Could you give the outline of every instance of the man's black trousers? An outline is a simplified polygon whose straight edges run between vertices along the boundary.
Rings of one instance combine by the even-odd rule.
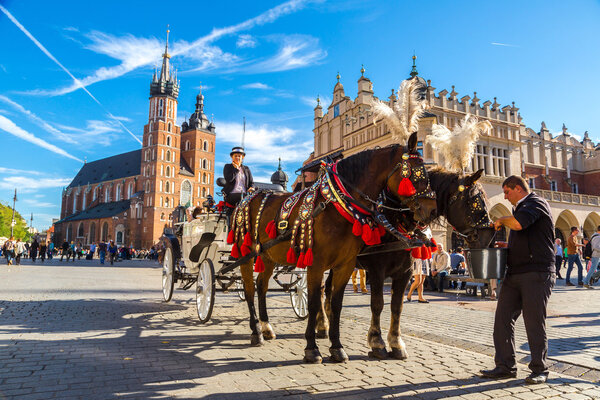
[[[494,325],[495,365],[508,372],[517,372],[515,351],[514,330],[515,322],[522,312],[532,359],[528,367],[535,373],[548,373],[547,359],[548,346],[545,323],[548,301],[556,280],[556,274],[547,272],[528,272],[517,274],[508,274],[503,281],[498,299]]]

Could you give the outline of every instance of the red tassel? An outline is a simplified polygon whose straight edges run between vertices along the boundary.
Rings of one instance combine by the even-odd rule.
[[[260,255],[256,257],[256,260],[254,266],[254,272],[260,273],[264,272],[265,268],[264,261],[263,263],[262,259]]]
[[[387,232],[385,228],[385,227],[381,226],[383,225],[378,225],[378,228],[380,236],[383,237],[386,233]]]
[[[381,237],[378,229],[374,229],[372,232],[372,239],[371,241],[372,245],[376,245],[381,243]]]
[[[287,253],[287,260],[286,258],[287,263],[292,264],[296,263],[296,254],[293,248],[291,247],[290,247]]]
[[[251,248],[248,246],[246,246],[245,244],[241,246],[241,252],[242,256],[246,256],[247,255],[251,252]]]
[[[313,253],[312,248],[309,248],[305,254],[304,257],[303,262],[305,266],[311,266],[313,263]]]
[[[361,223],[357,220],[355,220],[353,224],[352,233],[356,236],[361,236],[362,232],[362,228]]]
[[[267,234],[270,239],[274,239],[277,235],[277,231],[276,226],[274,220],[271,220],[267,225],[265,230]]]
[[[252,240],[249,232],[246,232],[245,236],[244,237],[243,246],[248,246],[249,248],[252,244]]]
[[[231,252],[231,256],[236,259],[240,257],[239,249],[237,244],[233,244]]]
[[[228,234],[227,239],[227,244],[233,244],[234,242],[234,231],[235,230],[231,229]]]
[[[304,253],[300,253],[296,266],[298,268],[303,269],[307,266],[304,263],[304,259],[305,255]]]
[[[372,231],[368,224],[366,224],[362,226],[362,240],[366,243],[370,242],[371,241]]]
[[[430,248],[426,246],[425,245],[422,249],[421,254],[422,252],[422,259],[427,260],[427,259],[431,259],[431,253],[432,255]]]
[[[414,258],[420,259],[421,257],[421,248],[419,247],[417,248],[413,248],[411,251],[411,256]]]
[[[416,190],[413,185],[411,181],[407,178],[403,178],[400,183],[398,189],[398,193],[400,196],[404,196],[408,197],[412,196],[416,194]]]

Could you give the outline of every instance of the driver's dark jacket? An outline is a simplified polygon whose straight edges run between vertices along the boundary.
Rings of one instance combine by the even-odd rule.
[[[508,268],[507,273],[514,274],[529,272],[555,272],[554,239],[554,225],[549,205],[546,200],[534,193],[530,193],[522,202],[518,204],[512,214],[522,227],[521,231],[511,230],[508,241]]]
[[[229,163],[224,166],[223,173],[226,183],[223,189],[224,195],[229,195],[235,186],[235,181],[238,171],[233,165],[234,164]],[[244,170],[246,183],[246,188],[249,189],[254,184],[252,175],[249,168],[245,165],[242,164],[241,167]]]

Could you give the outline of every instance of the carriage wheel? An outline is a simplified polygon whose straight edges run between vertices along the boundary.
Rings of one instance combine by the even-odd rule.
[[[302,319],[306,319],[308,316],[308,302],[307,279],[307,274],[303,272],[301,279],[297,282],[295,286],[290,293],[291,304],[294,311],[298,318]]]
[[[214,304],[215,294],[215,290],[214,267],[212,261],[209,259],[204,259],[199,266],[199,271],[196,286],[196,306],[199,319],[201,323],[205,323],[210,320]]]
[[[237,291],[238,297],[239,295],[240,300],[245,301],[246,298],[245,295],[243,280],[236,280],[235,285],[235,287]]]
[[[162,287],[163,297],[166,303],[171,300],[174,288],[174,268],[175,262],[172,249],[169,243],[166,247],[165,252],[163,257],[162,280]]]

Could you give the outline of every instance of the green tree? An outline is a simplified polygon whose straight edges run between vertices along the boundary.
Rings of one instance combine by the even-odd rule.
[[[4,203],[0,202],[0,236],[6,237],[10,237],[11,228],[12,212],[12,208]],[[19,212],[15,210],[15,217],[16,225],[14,226],[13,233],[14,239],[19,238],[23,241],[27,241],[31,238],[26,221],[24,220]]]

